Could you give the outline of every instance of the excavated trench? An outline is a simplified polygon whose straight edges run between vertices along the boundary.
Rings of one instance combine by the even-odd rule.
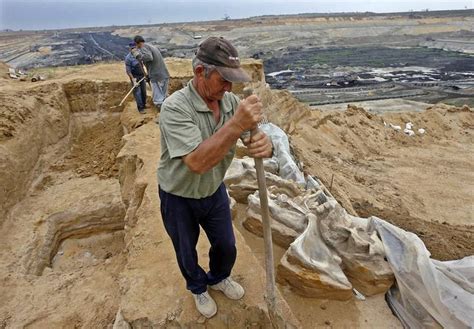
[[[91,81],[73,81],[62,86],[67,100],[65,112],[69,112],[69,133],[55,145],[50,146],[41,157],[52,160],[51,165],[45,165],[39,174],[40,182],[35,187],[34,199],[49,199],[48,191],[55,187],[61,187],[60,195],[66,196],[75,193],[74,198],[52,196],[56,202],[61,199],[67,207],[56,207],[44,220],[42,230],[38,230],[33,240],[35,246],[30,255],[25,257],[25,268],[28,273],[39,275],[47,268],[62,271],[72,270],[86,266],[96,265],[100,261],[109,260],[113,257],[125,258],[121,252],[124,247],[124,220],[125,212],[120,195],[120,189],[117,178],[118,171],[115,160],[120,148],[123,131],[118,113],[108,113],[109,103],[107,99],[108,91],[121,86],[104,84]],[[100,195],[90,195],[95,193],[87,188],[77,191],[77,185],[87,178],[104,186]],[[75,184],[68,184],[71,180]]]
[[[0,125],[3,129],[0,141],[1,177],[0,204],[0,235],[3,241],[0,250],[0,276],[3,280],[0,295],[11,296],[10,306],[25,301],[27,306],[21,311],[0,306],[0,328],[8,327],[9,323],[35,327],[45,324],[61,327],[75,325],[94,327],[111,324],[118,306],[119,294],[118,275],[126,263],[124,222],[126,207],[122,200],[116,157],[121,147],[121,140],[124,130],[120,122],[120,113],[114,113],[110,109],[129,86],[125,83],[107,83],[99,81],[74,80],[63,84],[50,83],[21,93],[14,97],[9,94],[2,94],[2,99],[11,100],[8,107],[16,107],[16,113],[4,108],[0,113]],[[77,299],[84,298],[89,301],[76,309],[66,302],[72,292]],[[29,284],[22,286],[21,282],[26,280]]]

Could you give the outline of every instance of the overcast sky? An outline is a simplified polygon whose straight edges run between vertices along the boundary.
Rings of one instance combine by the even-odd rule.
[[[228,15],[232,18],[243,18],[253,16],[276,14],[355,12],[390,12],[416,10],[426,10],[473,9],[473,0],[401,0],[397,1],[383,0],[344,0],[318,1],[298,0],[294,1],[286,0],[236,0],[232,1],[226,0],[158,0],[152,1],[140,0],[0,0],[0,29],[44,29],[117,25],[150,24],[174,22],[223,19],[224,15]]]

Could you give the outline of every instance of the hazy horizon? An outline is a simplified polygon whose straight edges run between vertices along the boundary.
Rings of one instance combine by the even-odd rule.
[[[57,29],[122,25],[134,25],[202,21],[223,19],[225,14],[234,19],[265,15],[276,15],[310,13],[374,12],[379,13],[400,12],[430,10],[442,10],[473,9],[472,0],[433,1],[427,0],[411,1],[359,0],[309,1],[301,1],[273,0],[259,1],[245,0],[229,3],[215,0],[195,1],[153,1],[139,0],[132,2],[125,0],[104,0],[95,2],[76,0],[22,0],[18,1],[6,0],[0,0],[1,12],[0,29],[27,30]]]

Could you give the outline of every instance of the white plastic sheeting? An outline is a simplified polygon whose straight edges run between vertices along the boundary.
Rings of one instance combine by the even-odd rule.
[[[308,221],[308,225],[306,229],[290,246],[288,253],[294,257],[298,258],[306,268],[314,270],[317,273],[323,273],[331,279],[331,283],[335,289],[339,286],[343,288],[350,289],[353,287],[343,272],[341,268],[342,261],[335,251],[331,249],[325,244],[319,228],[319,223],[316,216],[310,213],[307,215]]]
[[[445,328],[474,328],[474,256],[467,257],[460,260],[442,262],[430,259],[430,254],[423,243],[415,234],[407,232],[376,217],[370,217],[383,242],[386,256],[395,275],[397,284],[387,294],[387,300],[392,309],[406,328],[437,328],[441,326]]]
[[[298,184],[302,186],[306,186],[306,183],[304,175],[300,170],[296,164],[290,152],[290,147],[288,138],[284,131],[277,126],[271,123],[266,123],[268,124],[263,124],[259,127],[271,140],[273,144],[274,150],[272,159],[278,163],[279,169],[279,175],[281,178],[295,181]]]
[[[395,275],[396,283],[387,293],[387,301],[394,312],[406,328],[474,328],[474,255],[458,260],[441,262],[430,258],[430,254],[423,243],[415,234],[407,232],[376,217],[370,217],[368,231],[375,229],[380,236],[384,247],[375,244],[377,250],[384,250],[387,259]],[[340,269],[341,258],[324,244],[324,239],[318,226],[317,216],[308,212],[308,225],[302,234],[293,242],[288,251],[292,257],[296,257],[307,267],[326,274],[342,286],[351,286]],[[270,161],[281,178],[294,181],[307,189],[321,189],[320,181],[309,176],[307,182],[292,157],[287,136],[279,127],[270,123],[259,126],[272,140],[274,147],[274,156]],[[365,219],[349,216],[356,225],[365,227]],[[383,251],[372,252],[369,247],[369,254],[383,255]],[[390,125],[394,130],[401,130],[401,126]]]

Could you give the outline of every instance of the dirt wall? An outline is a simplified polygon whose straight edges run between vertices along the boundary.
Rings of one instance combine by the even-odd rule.
[[[39,170],[44,164],[40,159],[45,148],[57,143],[69,134],[69,110],[66,98],[60,87],[54,83],[50,85],[38,88],[30,92],[20,91],[14,94],[0,93],[0,101],[3,105],[0,110],[0,187],[0,224],[2,223],[8,210],[22,198],[34,177],[34,172]]]

